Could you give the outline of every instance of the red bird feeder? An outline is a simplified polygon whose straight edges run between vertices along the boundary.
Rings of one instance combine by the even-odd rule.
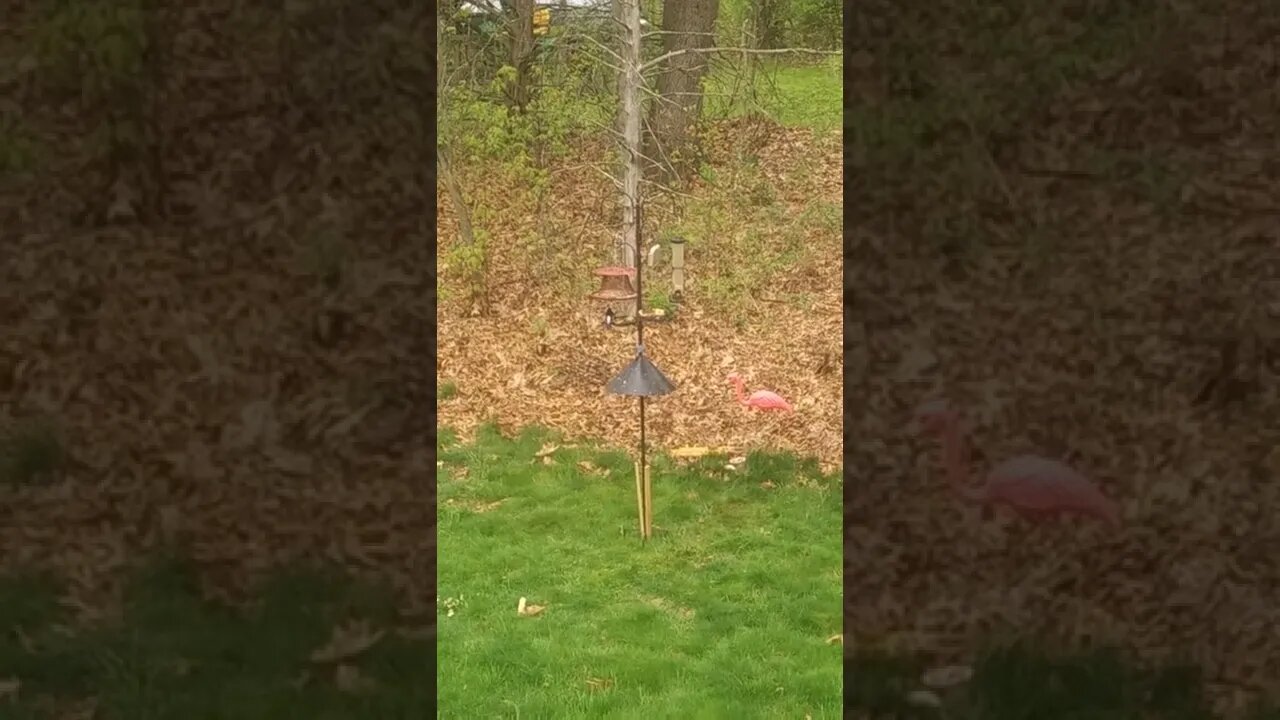
[[[593,273],[601,278],[601,288],[590,294],[589,298],[604,305],[603,311],[611,312],[613,316],[624,318],[633,318],[636,313],[638,294],[633,284],[636,269],[620,266],[609,266],[596,269]]]

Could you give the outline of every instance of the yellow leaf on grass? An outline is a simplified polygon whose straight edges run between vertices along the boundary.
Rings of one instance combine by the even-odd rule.
[[[613,686],[614,682],[612,678],[607,678],[589,677],[586,682],[589,689],[593,691],[600,691],[608,689]]]
[[[678,448],[671,450],[669,454],[674,458],[689,459],[704,457],[712,452],[712,448],[701,446],[691,446]]]
[[[546,606],[539,605],[528,603],[527,598],[523,597],[518,599],[517,614],[521,616],[535,616],[543,612],[546,608]]]

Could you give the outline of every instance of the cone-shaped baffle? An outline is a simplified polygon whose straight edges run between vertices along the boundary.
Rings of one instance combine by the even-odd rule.
[[[617,395],[636,396],[658,396],[668,394],[676,388],[673,384],[645,355],[642,347],[637,350],[636,357],[616,376],[607,383],[606,388],[609,393]]]

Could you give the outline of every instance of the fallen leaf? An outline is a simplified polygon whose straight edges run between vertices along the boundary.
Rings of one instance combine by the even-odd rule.
[[[372,688],[374,683],[369,679],[361,675],[357,667],[346,664],[339,664],[335,670],[334,683],[339,690],[352,693],[359,692]]]
[[[241,450],[255,446],[260,442],[267,444],[274,443],[278,435],[278,428],[272,403],[268,400],[253,400],[241,407],[238,424],[229,424],[224,427],[221,438],[223,446],[230,449]]]
[[[927,690],[914,690],[907,694],[906,699],[909,704],[919,707],[942,708],[942,700],[934,693]]]
[[[288,474],[300,476],[310,475],[314,469],[312,460],[309,456],[289,451],[279,446],[274,445],[267,448],[264,453],[276,468]]]
[[[921,681],[925,686],[935,689],[941,689],[955,686],[969,681],[973,676],[973,669],[965,665],[953,665],[929,669],[923,673]]]
[[[311,661],[317,663],[331,663],[351,658],[364,652],[378,642],[385,634],[385,630],[372,631],[368,622],[361,619],[344,626],[335,627],[328,642],[322,647],[313,652],[310,657]]]
[[[760,483],[760,487],[767,490],[776,487],[775,483],[769,480],[766,480]]]
[[[561,447],[557,444],[548,443],[543,445],[535,455],[536,458],[544,458],[552,454]]]
[[[435,632],[433,628],[429,627],[400,627],[395,630],[396,635],[405,639],[413,641],[421,641],[432,640],[435,636]]]
[[[535,616],[543,612],[546,608],[546,606],[529,603],[525,597],[521,597],[518,602],[517,615],[529,617]]]
[[[586,682],[589,689],[593,691],[599,691],[611,688],[614,684],[614,680],[611,678],[603,678],[589,677]]]
[[[138,193],[121,177],[112,185],[111,192],[112,199],[107,210],[107,218],[110,222],[129,221],[136,219],[136,209]]]
[[[711,448],[702,446],[693,446],[689,447],[683,447],[674,449],[669,452],[671,457],[683,459],[704,457],[712,452]]]
[[[581,460],[576,464],[579,469],[588,474],[602,474],[606,472],[605,468],[603,468],[588,460]]]

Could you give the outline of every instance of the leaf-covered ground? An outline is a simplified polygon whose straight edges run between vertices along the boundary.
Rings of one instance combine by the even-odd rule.
[[[1052,2],[1036,10],[951,3],[870,3],[852,18],[858,40],[847,57],[847,269],[851,272],[852,325],[846,338],[850,408],[847,420],[846,623],[863,647],[889,646],[939,660],[962,658],[992,633],[1021,634],[1074,645],[1119,644],[1149,660],[1183,656],[1201,664],[1218,713],[1227,714],[1280,684],[1280,483],[1280,391],[1280,306],[1276,222],[1280,214],[1280,88],[1276,60],[1280,10],[1271,4],[1216,5],[1150,1],[1119,4]],[[934,446],[904,431],[913,405],[937,393],[951,397],[975,425],[976,471],[1022,451],[1067,458],[1121,503],[1127,527],[1111,535],[1086,523],[1031,524],[957,504],[941,478]]]
[[[67,580],[64,599],[82,620],[119,618],[128,568],[162,546],[188,555],[197,569],[200,592],[211,597],[243,597],[252,582],[280,565],[323,560],[388,581],[403,612],[422,614],[432,608],[434,576],[431,395],[433,369],[425,362],[432,333],[429,227],[421,198],[434,181],[424,128],[432,108],[421,38],[427,35],[423,9],[334,5],[261,7],[215,1],[141,11],[126,4],[16,3],[0,34],[3,94],[22,100],[4,107],[7,150],[26,137],[24,164],[9,163],[0,186],[0,432],[5,458],[0,484],[0,568],[32,567]],[[162,65],[141,70],[147,37],[157,39]]]
[[[839,227],[841,192],[839,142],[804,128],[789,128],[764,120],[737,119],[713,125],[710,158],[687,198],[655,198],[647,212],[647,235],[654,243],[674,232],[687,237],[687,293],[674,321],[646,325],[646,352],[679,389],[650,404],[650,440],[662,448],[695,445],[741,449],[769,446],[817,456],[832,469],[839,461],[841,396]],[[635,335],[631,329],[602,330],[599,311],[585,296],[593,290],[591,270],[610,263],[617,191],[592,166],[608,165],[611,149],[589,146],[554,172],[546,221],[564,230],[545,239],[534,257],[520,238],[532,232],[533,219],[499,224],[490,259],[491,316],[469,316],[465,303],[441,296],[438,377],[456,386],[457,394],[440,403],[440,423],[467,433],[489,419],[513,428],[542,423],[577,437],[600,437],[620,446],[635,444],[635,402],[604,395],[604,384],[634,355]],[[726,375],[742,372],[750,389],[769,388],[788,398],[797,409],[793,416],[751,417],[735,402]],[[442,256],[457,229],[447,192],[437,190]],[[645,285],[661,289],[668,272],[660,264]],[[554,255],[555,271],[543,271],[538,256]],[[446,261],[440,270],[445,284],[453,281]],[[505,189],[489,187],[483,197],[501,196]]]

